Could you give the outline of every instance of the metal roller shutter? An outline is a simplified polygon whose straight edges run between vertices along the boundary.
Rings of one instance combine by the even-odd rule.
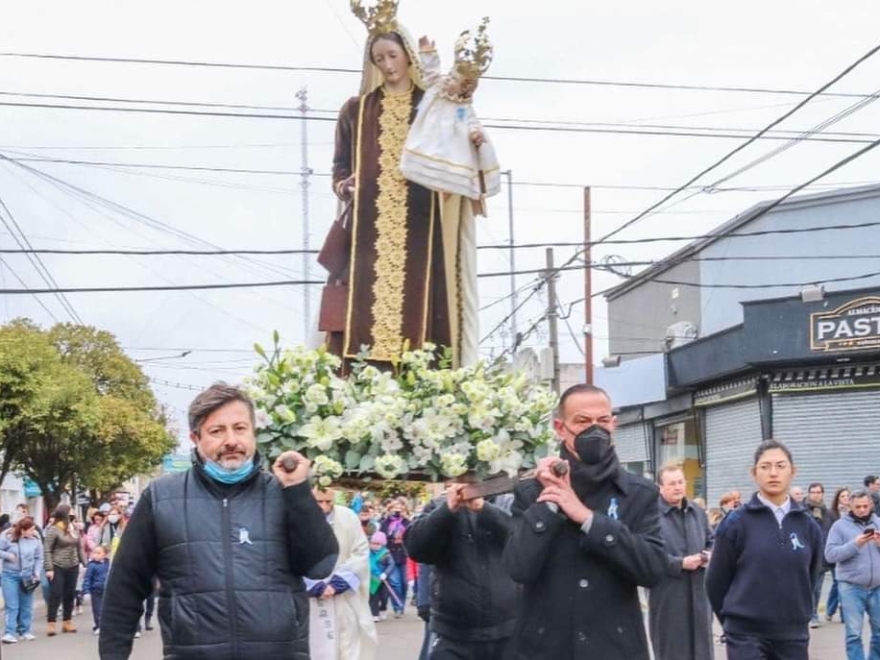
[[[647,462],[649,458],[646,438],[650,438],[650,435],[646,435],[645,424],[641,422],[639,423],[618,427],[613,434],[616,452],[621,463],[638,462]]]
[[[743,494],[743,498],[747,499],[752,490],[753,482],[750,472],[752,465],[754,452],[762,439],[759,402],[756,396],[732,403],[706,407],[706,471],[707,503],[709,507],[717,507],[722,494],[731,490],[738,490]]]
[[[862,487],[865,475],[880,473],[880,426],[877,421],[880,408],[880,390],[860,390],[778,395],[773,396],[773,436],[789,447],[798,470],[795,482],[806,490],[809,483],[820,482],[825,486],[827,504],[837,487]]]

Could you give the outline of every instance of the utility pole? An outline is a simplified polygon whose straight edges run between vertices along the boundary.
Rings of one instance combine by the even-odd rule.
[[[592,267],[591,234],[591,187],[584,187],[584,255],[585,267],[584,271],[585,281],[585,318],[583,331],[585,344],[585,383],[593,385],[593,339],[592,316]]]
[[[552,387],[555,392],[559,392],[560,386],[560,375],[558,329],[558,306],[556,294],[556,280],[558,276],[554,264],[554,248],[546,248],[546,267],[545,276],[547,284],[548,298],[548,305],[547,314],[549,329],[549,346],[551,351],[553,363],[553,372]]]
[[[516,346],[517,340],[517,316],[518,296],[516,292],[516,270],[514,221],[513,198],[513,187],[512,170],[509,169],[502,172],[507,177],[508,191],[508,220],[510,273],[509,280],[511,306],[510,321],[511,325],[510,334],[512,344]]]
[[[304,251],[302,258],[303,280],[307,282],[311,280],[310,245],[309,191],[310,185],[310,177],[313,173],[308,164],[308,92],[306,87],[303,87],[295,94],[300,103],[297,109],[301,112],[301,178],[300,182],[302,206],[302,246]],[[311,329],[311,294],[310,285],[303,284],[303,340],[304,344],[308,342]]]

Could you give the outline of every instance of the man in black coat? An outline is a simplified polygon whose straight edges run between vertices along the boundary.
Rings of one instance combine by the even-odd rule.
[[[662,467],[658,474],[660,493],[661,530],[667,559],[664,579],[650,590],[649,603],[650,634],[655,660],[712,660],[714,655],[712,632],[712,611],[705,589],[705,568],[708,563],[714,539],[705,512],[686,498],[686,481],[681,465],[671,465]]]
[[[436,636],[429,655],[430,660],[507,660],[509,643],[516,625],[518,598],[518,587],[502,567],[501,558],[508,537],[510,522],[510,513],[479,498],[465,501],[462,496],[463,484],[451,484],[445,497],[433,500],[406,530],[404,541],[408,555],[419,563],[433,565],[433,596],[431,600],[431,631]]]
[[[587,385],[575,385],[562,394],[553,427],[562,441],[560,456],[540,459],[535,478],[522,482],[516,487],[513,508],[513,529],[504,554],[504,563],[513,579],[524,585],[523,603],[510,658],[518,660],[571,660],[588,657],[604,660],[648,660],[649,654],[637,586],[654,586],[664,575],[666,558],[660,532],[657,486],[648,480],[625,472],[619,465],[611,437],[616,422],[609,397],[602,389]],[[567,461],[569,472],[560,477],[555,464]]]
[[[818,482],[809,484],[807,497],[803,503],[804,507],[810,514],[822,530],[823,540],[823,547],[827,541],[829,532],[834,520],[829,510],[824,503],[824,485]],[[822,565],[822,569],[814,586],[813,603],[813,609],[810,628],[818,628],[820,624],[818,613],[818,606],[821,599],[821,595],[826,573],[834,567],[825,560]]]
[[[253,402],[243,391],[219,382],[198,395],[189,408],[190,437],[195,446],[193,468],[154,480],[140,498],[118,547],[105,589],[99,648],[100,660],[127,660],[146,598],[152,591],[155,576],[160,582],[158,610],[165,657],[177,660],[201,660],[208,657],[226,660],[308,660],[308,604],[302,577],[323,578],[334,569],[338,552],[338,541],[311,493],[308,481],[310,462],[295,452],[283,452],[273,464],[271,474],[263,470],[256,448]],[[298,461],[290,472],[284,461],[289,458]]]

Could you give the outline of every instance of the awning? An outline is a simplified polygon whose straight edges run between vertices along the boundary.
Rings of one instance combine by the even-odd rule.
[[[818,367],[786,370],[774,373],[769,381],[768,385],[771,392],[809,391],[852,388],[880,387],[880,364],[876,363],[867,364],[824,367]]]
[[[756,393],[758,379],[756,375],[750,377],[736,380],[717,385],[697,391],[694,395],[694,401],[693,405],[696,407],[714,405],[750,396]]]

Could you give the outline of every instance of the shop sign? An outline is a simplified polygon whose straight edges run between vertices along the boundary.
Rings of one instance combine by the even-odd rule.
[[[824,311],[811,314],[811,332],[810,347],[812,351],[855,351],[880,348],[880,297],[868,296],[853,300],[831,311]]]

